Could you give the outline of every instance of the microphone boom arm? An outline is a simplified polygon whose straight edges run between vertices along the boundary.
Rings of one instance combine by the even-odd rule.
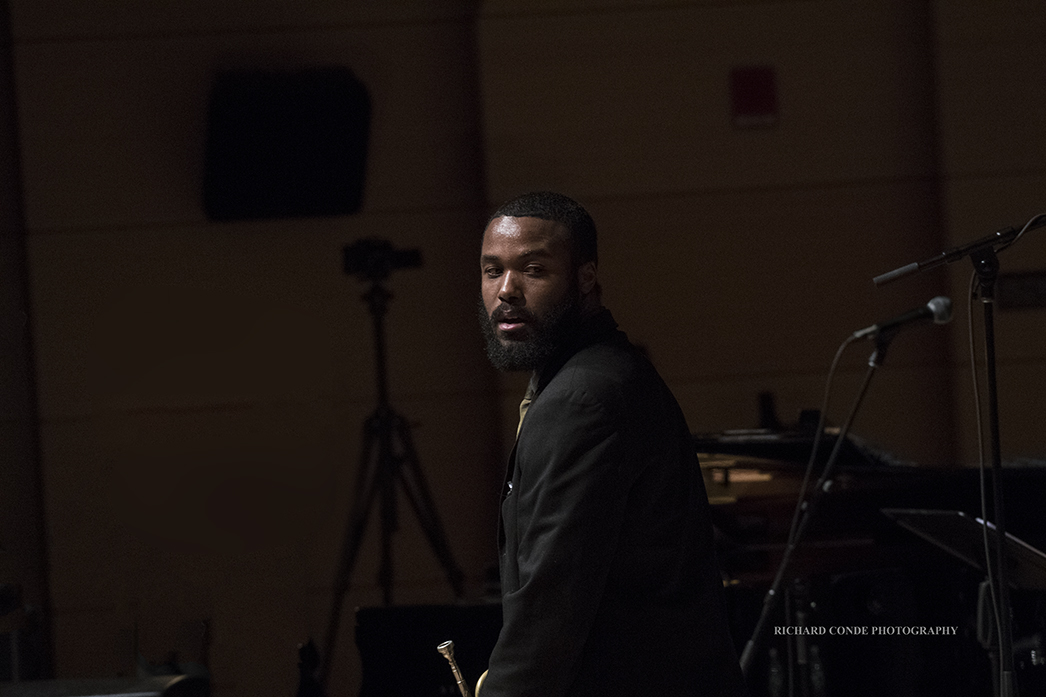
[[[1046,225],[1046,215],[1040,215],[1033,217],[1019,232],[1016,228],[1010,227],[998,231],[993,234],[941,253],[923,261],[908,264],[873,278],[873,284],[880,286],[915,273],[953,262],[976,253],[986,250],[1009,246],[1026,231]]]

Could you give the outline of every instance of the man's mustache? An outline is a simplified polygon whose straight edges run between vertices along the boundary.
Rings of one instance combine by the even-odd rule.
[[[493,323],[504,321],[510,321],[533,322],[537,319],[536,315],[524,308],[514,307],[506,303],[502,303],[490,313],[490,321]]]

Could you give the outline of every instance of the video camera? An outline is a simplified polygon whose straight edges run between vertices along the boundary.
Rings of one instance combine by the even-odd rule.
[[[377,282],[384,280],[393,270],[422,267],[422,261],[420,249],[396,250],[390,241],[373,238],[366,238],[344,247],[344,269],[347,274],[358,276],[362,279]]]

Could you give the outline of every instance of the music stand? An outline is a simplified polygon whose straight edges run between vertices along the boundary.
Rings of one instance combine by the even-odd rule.
[[[1002,545],[996,526],[979,518],[971,518],[960,511],[908,509],[881,509],[884,514],[906,529],[979,570],[987,574],[985,559],[985,533],[989,538],[989,547],[1005,557],[996,562],[998,567],[1006,569],[1007,585],[1015,588],[1040,591],[1046,590],[1046,554],[1007,532]],[[981,584],[978,600],[977,617],[978,640],[988,652],[992,668],[995,694],[1005,697],[1004,692],[1016,690],[1011,680],[1000,684],[1000,674],[1012,661],[1013,643],[1008,643],[1006,648],[1000,649],[993,637],[994,631],[999,628],[999,621],[987,607],[995,607],[987,596],[988,581]],[[1000,650],[1010,650],[1012,655],[1006,657],[999,654]]]
[[[999,536],[994,523],[971,517],[960,511],[946,510],[901,509],[885,508],[882,512],[901,526],[981,571],[986,573],[984,561],[984,532],[985,526],[993,550]],[[1011,587],[1030,590],[1046,590],[1046,554],[1008,532],[1005,535],[1005,552],[1007,568],[1010,572],[1009,581]]]

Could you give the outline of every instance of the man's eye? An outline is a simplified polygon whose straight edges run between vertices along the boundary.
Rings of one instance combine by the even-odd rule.
[[[544,273],[544,268],[539,266],[529,266],[525,269],[527,273],[533,275],[539,275]]]
[[[483,273],[488,277],[497,277],[501,272],[500,268],[490,267],[485,269],[484,269]]]

